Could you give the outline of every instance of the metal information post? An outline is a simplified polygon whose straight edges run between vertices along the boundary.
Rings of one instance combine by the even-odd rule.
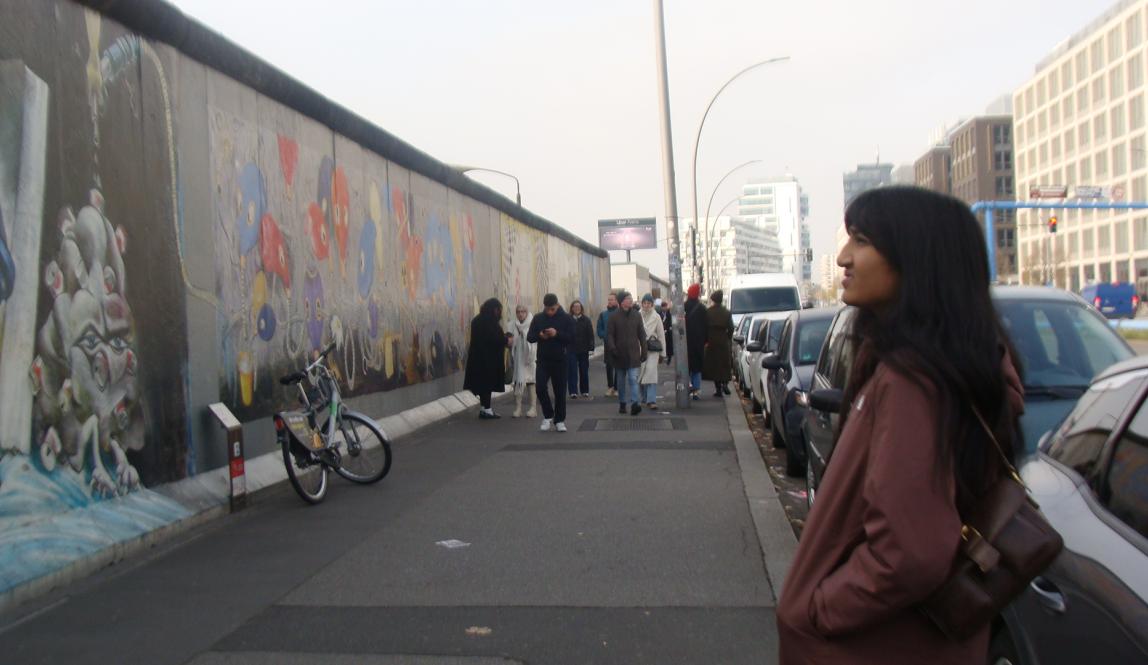
[[[1127,203],[1066,201],[1059,202],[1009,201],[978,201],[971,206],[971,210],[975,214],[982,211],[985,213],[985,233],[990,271],[990,282],[997,282],[996,248],[994,220],[994,210],[1044,209],[1057,210],[1080,209],[1125,210],[1139,210],[1148,209],[1148,202],[1131,202]]]
[[[226,406],[222,403],[212,403],[208,408],[227,433],[230,485],[230,512],[235,512],[245,507],[246,501],[246,488],[242,425]]]

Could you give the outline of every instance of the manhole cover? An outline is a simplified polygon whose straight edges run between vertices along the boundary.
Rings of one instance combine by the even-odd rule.
[[[624,418],[589,418],[583,421],[578,431],[658,431],[687,430],[687,424],[685,418],[654,418],[626,417]]]

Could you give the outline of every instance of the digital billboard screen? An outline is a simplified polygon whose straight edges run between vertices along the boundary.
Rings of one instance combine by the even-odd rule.
[[[598,221],[599,239],[599,246],[605,250],[632,250],[657,249],[657,228],[655,218],[628,218],[626,219],[607,219]]]

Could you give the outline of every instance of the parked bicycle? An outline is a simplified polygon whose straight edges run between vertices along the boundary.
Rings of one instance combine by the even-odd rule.
[[[318,504],[326,495],[329,469],[352,482],[368,484],[381,480],[389,471],[392,459],[389,440],[370,417],[346,408],[341,398],[336,381],[324,362],[335,346],[333,342],[306,368],[281,378],[280,383],[285,386],[294,385],[298,387],[303,410],[279,412],[274,418],[278,441],[281,445],[288,478],[296,491],[307,503]]]

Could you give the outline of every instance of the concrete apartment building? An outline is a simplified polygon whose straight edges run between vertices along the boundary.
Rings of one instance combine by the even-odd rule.
[[[952,160],[952,151],[949,145],[936,145],[914,162],[914,185],[942,193],[951,194],[952,190],[951,168]]]
[[[802,231],[809,212],[809,200],[796,177],[788,174],[780,177],[752,180],[744,185],[738,204],[739,218],[757,218],[760,224],[775,232],[779,246],[778,255],[781,261],[778,272],[792,272],[800,284],[810,282],[812,268],[804,258],[804,252],[810,246],[808,230]]]
[[[1138,201],[1148,200],[1148,146],[1145,139],[1145,41],[1148,0],[1122,0],[1064,42],[1036,66],[1035,75],[1014,93],[1016,190],[1025,196],[1036,186],[1065,185],[1071,197],[1078,187],[1101,187],[1108,198]],[[1077,292],[1091,282],[1128,281],[1148,275],[1148,211],[1058,211],[1058,233],[1050,234],[1046,225],[1052,211],[1020,211],[1018,215],[1019,269],[1022,284],[1051,283]]]
[[[776,234],[773,230],[763,225],[760,217],[721,216],[709,219],[708,230],[704,222],[698,227],[697,242],[698,263],[702,265],[706,292],[726,287],[734,275],[763,272],[782,272],[781,250]],[[699,282],[699,276],[695,271],[691,260],[683,256],[682,276],[684,285]],[[680,223],[681,247],[687,251],[691,249],[691,220],[685,219]]]
[[[858,165],[855,171],[843,174],[844,206],[847,207],[857,195],[867,190],[892,184],[892,172],[894,168],[893,164],[874,163]]]

